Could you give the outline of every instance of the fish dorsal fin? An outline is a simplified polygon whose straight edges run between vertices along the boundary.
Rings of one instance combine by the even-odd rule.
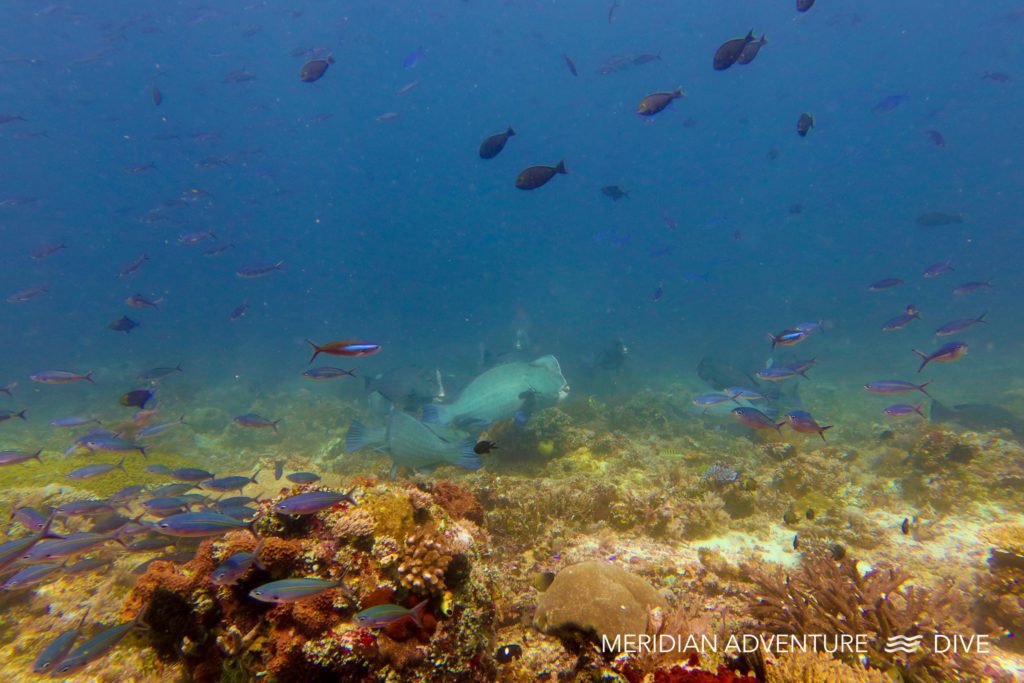
[[[562,372],[558,360],[552,355],[545,355],[531,362],[530,365],[532,366],[544,368],[552,372],[561,376]]]

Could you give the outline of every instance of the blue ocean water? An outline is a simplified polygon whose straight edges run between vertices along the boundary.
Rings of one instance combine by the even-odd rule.
[[[765,334],[805,319],[830,321],[829,337],[816,351],[837,374],[915,362],[909,347],[934,343],[926,329],[949,318],[992,311],[969,363],[943,370],[965,381],[1019,353],[1014,291],[1019,291],[1014,122],[1018,86],[981,77],[1016,61],[1014,3],[987,3],[983,11],[868,2],[792,16],[759,3],[712,4],[642,3],[618,8],[611,22],[590,3],[376,3],[363,7],[329,3],[229,5],[11,2],[3,8],[2,112],[25,117],[0,128],[5,167],[0,195],[36,201],[2,208],[4,292],[46,285],[46,296],[2,310],[7,342],[1,375],[15,379],[42,368],[88,369],[182,363],[197,382],[220,384],[239,374],[270,384],[291,382],[304,363],[303,338],[367,337],[386,345],[387,354],[359,364],[371,370],[410,361],[467,369],[479,342],[505,343],[519,326],[569,364],[603,339],[625,339],[638,371],[655,378],[688,372],[706,352],[763,354]],[[770,40],[754,63],[719,73],[710,69],[710,54],[722,40],[753,27]],[[520,168],[562,160],[570,171],[539,191],[519,192],[512,183]],[[640,97],[681,84],[689,95],[650,120],[634,114]],[[207,229],[236,246],[218,257],[175,243],[179,234]],[[926,321],[899,337],[881,335],[878,324],[915,302]],[[296,78],[308,47],[332,54],[338,62],[315,84]],[[499,158],[483,162],[474,152],[481,139],[511,124],[518,131]],[[598,69],[615,56],[657,53],[661,59],[600,76]],[[284,260],[284,270],[250,282],[234,276],[240,265]],[[963,212],[963,224],[922,228],[913,219],[926,211]],[[954,301],[950,287],[969,279],[992,280],[994,289]],[[133,292],[166,299],[158,312],[129,310],[121,301]],[[925,265],[949,258],[957,269],[931,282],[920,278]],[[887,275],[907,280],[903,288],[867,294],[867,284]],[[69,248],[37,263],[28,254],[43,244],[64,241]],[[124,313],[143,324],[127,336],[105,326]],[[795,118],[807,110],[817,122],[807,139],[795,135]],[[118,279],[118,270],[144,252],[151,258],[134,275]],[[612,203],[598,188],[619,183],[631,197]],[[187,205],[164,206],[194,188],[208,192]],[[875,111],[880,100],[905,94],[891,111]],[[246,300],[246,318],[229,322],[227,313]],[[223,81],[239,68],[254,78],[241,84]],[[934,146],[925,131],[940,130],[947,146]],[[402,59],[421,47],[423,56],[409,69]],[[567,72],[563,53],[579,65],[578,79]],[[153,86],[164,94],[161,107],[150,100]]]
[[[982,403],[1022,411],[1021,155],[1022,6],[1008,0],[980,4],[819,0],[809,13],[795,13],[790,3],[542,0],[163,2],[8,0],[0,6],[0,291],[0,388],[16,382],[0,409],[27,410],[27,420],[0,424],[0,450],[46,448],[43,464],[31,470],[33,487],[48,484],[45,463],[81,433],[56,431],[48,422],[70,414],[126,422],[135,411],[117,404],[123,392],[148,386],[137,375],[153,367],[183,368],[153,388],[162,419],[186,418],[167,449],[227,474],[284,453],[305,463],[339,453],[353,414],[366,412],[363,379],[404,365],[438,370],[449,401],[501,353],[557,356],[576,401],[627,402],[645,389],[692,394],[712,389],[695,372],[702,360],[733,364],[749,374],[785,358],[814,358],[817,364],[783,408],[804,407],[832,426],[828,443],[852,447],[883,419],[885,400],[863,391],[864,383],[888,377],[923,382],[943,404]],[[381,344],[382,352],[363,358],[320,357],[316,363],[354,369],[357,379],[309,382],[310,346],[341,338]],[[768,39],[753,63],[715,71],[711,58],[719,44],[752,30]],[[514,183],[523,168],[561,162],[568,172],[529,192]],[[807,321],[823,327],[798,348],[771,351],[768,337]],[[920,358],[954,339],[968,343],[966,358],[918,370]],[[96,384],[43,385],[28,376],[44,369],[90,373]],[[653,117],[637,115],[642,98],[681,86],[687,94]],[[280,432],[242,432],[230,419],[252,411],[280,422]],[[480,159],[479,143],[511,126],[516,133],[494,159]],[[335,60],[316,83],[299,80],[302,64],[329,55]],[[985,321],[947,338],[933,334],[940,324],[985,315]],[[922,317],[894,333],[879,328],[912,304]],[[252,264],[280,264],[259,278],[239,277]],[[151,310],[125,304],[132,294],[161,302]],[[924,268],[945,260],[953,270],[925,279]],[[123,315],[140,324],[128,333],[110,329]],[[815,118],[806,137],[795,128],[804,111]],[[903,282],[877,293],[868,286],[887,277]],[[967,295],[952,290],[966,282],[988,283]],[[629,193],[616,201],[601,190],[610,185]],[[59,243],[66,246],[40,259],[32,253]],[[212,237],[190,245],[181,237],[206,232]]]

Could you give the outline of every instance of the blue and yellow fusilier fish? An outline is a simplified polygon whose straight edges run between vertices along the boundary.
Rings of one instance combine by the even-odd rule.
[[[223,514],[204,512],[186,512],[167,517],[152,525],[153,529],[166,535],[180,537],[202,537],[219,535],[232,530],[247,529],[251,530],[251,524],[244,522]]]
[[[429,600],[423,600],[411,609],[392,604],[379,605],[364,610],[355,615],[354,620],[358,626],[366,628],[384,628],[411,618],[417,627],[422,628],[422,614]]]
[[[81,632],[82,627],[90,611],[87,607],[76,627],[64,632],[47,645],[37,657],[33,666],[33,671],[38,674],[46,673],[55,665],[65,658],[70,651]]]
[[[88,640],[72,651],[54,667],[51,677],[60,677],[82,668],[105,654],[116,646],[131,630],[137,626],[143,613],[141,610],[134,620],[117,625],[107,629]]]
[[[274,603],[289,603],[316,596],[330,589],[340,585],[341,581],[330,581],[313,578],[298,578],[296,579],[287,579],[268,583],[260,586],[250,591],[250,596],[263,602]]]

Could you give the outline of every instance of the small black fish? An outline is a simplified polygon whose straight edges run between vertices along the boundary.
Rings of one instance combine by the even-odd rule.
[[[783,519],[784,523],[789,524],[794,524],[799,521],[799,517],[792,509],[788,509],[783,515]]]
[[[805,137],[814,125],[815,121],[813,115],[806,112],[800,115],[797,123],[796,130],[801,137]]]
[[[617,185],[609,185],[601,188],[601,193],[615,201],[617,201],[623,198],[629,198],[629,193]]]
[[[796,0],[796,7],[797,11],[801,12],[805,12],[809,10],[814,4],[815,0]]]
[[[815,512],[812,508],[808,508],[805,513],[805,515],[806,519],[810,520],[814,520],[815,516]]]
[[[491,159],[495,157],[502,151],[508,140],[508,138],[516,134],[510,125],[505,132],[499,133],[486,138],[481,144],[479,150],[480,159]]]
[[[475,444],[473,449],[476,454],[480,455],[487,454],[499,448],[496,442],[488,440],[482,440]]]
[[[638,106],[637,113],[642,116],[652,116],[662,111],[675,99],[685,97],[686,94],[681,87],[677,87],[673,92],[663,92],[650,94],[642,99]]]
[[[803,212],[803,208],[802,204],[796,203],[790,205],[788,210],[791,215],[797,215]]]
[[[229,319],[233,321],[237,320],[243,317],[246,313],[249,307],[248,302],[243,302],[234,308],[229,315]]]
[[[131,319],[126,316],[124,316],[117,320],[111,322],[107,325],[111,330],[118,331],[122,331],[129,334],[131,330],[140,325],[140,323]]]
[[[716,51],[713,60],[713,68],[716,70],[723,70],[727,69],[737,62],[748,44],[754,40],[752,28],[745,37],[731,39],[723,43]]]
[[[518,175],[515,182],[515,186],[519,189],[524,190],[531,190],[536,189],[544,185],[548,182],[557,174],[566,174],[567,172],[563,159],[555,167],[545,166],[532,166],[525,169]]]
[[[777,159],[780,155],[780,151],[776,148],[771,148],[766,155],[768,159],[773,161]]]
[[[751,63],[757,56],[761,47],[767,44],[766,36],[763,33],[760,39],[746,44],[736,62],[737,64],[744,65]]]
[[[664,291],[663,283],[660,281],[653,295],[652,300],[656,302],[660,300],[663,297]]]
[[[517,644],[509,644],[498,647],[493,658],[500,663],[508,663],[522,656],[523,651],[521,646]]]
[[[577,69],[572,59],[567,55],[563,55],[564,60],[566,65],[571,73],[574,77],[578,77]]]
[[[908,535],[910,530],[910,525],[909,518],[904,518],[900,526],[901,531],[903,535]]]
[[[799,537],[797,533],[793,538],[792,545],[793,549],[795,550],[799,549]]]
[[[285,460],[275,460],[275,469],[274,471],[275,481],[279,481],[283,475],[284,468],[285,464]]]
[[[154,393],[146,389],[138,389],[127,392],[119,398],[120,405],[127,407],[136,407],[140,409],[144,409],[150,400],[154,399]]]
[[[833,543],[829,548],[833,559],[838,562],[844,559],[846,555],[845,547],[838,543]]]
[[[330,65],[336,62],[332,55],[328,55],[327,57],[310,60],[303,65],[300,70],[300,79],[302,82],[311,83],[320,79],[325,73]]]
[[[153,87],[151,93],[153,102],[157,106],[162,105],[163,97],[162,93],[158,87]]]

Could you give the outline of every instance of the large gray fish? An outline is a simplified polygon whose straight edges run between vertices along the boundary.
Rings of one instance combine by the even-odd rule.
[[[428,470],[437,465],[450,464],[469,469],[480,468],[480,458],[474,451],[476,440],[468,435],[442,425],[428,425],[397,409],[391,412],[386,427],[373,429],[365,427],[354,421],[346,437],[345,448],[350,452],[369,446],[378,445],[389,453],[396,467],[405,466],[417,471]],[[392,477],[397,472],[393,468]]]
[[[445,392],[439,370],[428,370],[413,366],[406,366],[392,369],[371,378],[364,379],[367,390],[378,393],[400,409],[408,411],[417,410],[423,405],[445,399]]]
[[[461,393],[456,401],[447,405],[426,405],[423,411],[423,422],[444,424],[489,423],[514,417],[523,407],[528,396],[534,408],[541,408],[556,404],[568,395],[569,388],[555,356],[547,355],[528,363],[509,363],[493,367],[475,378]]]

